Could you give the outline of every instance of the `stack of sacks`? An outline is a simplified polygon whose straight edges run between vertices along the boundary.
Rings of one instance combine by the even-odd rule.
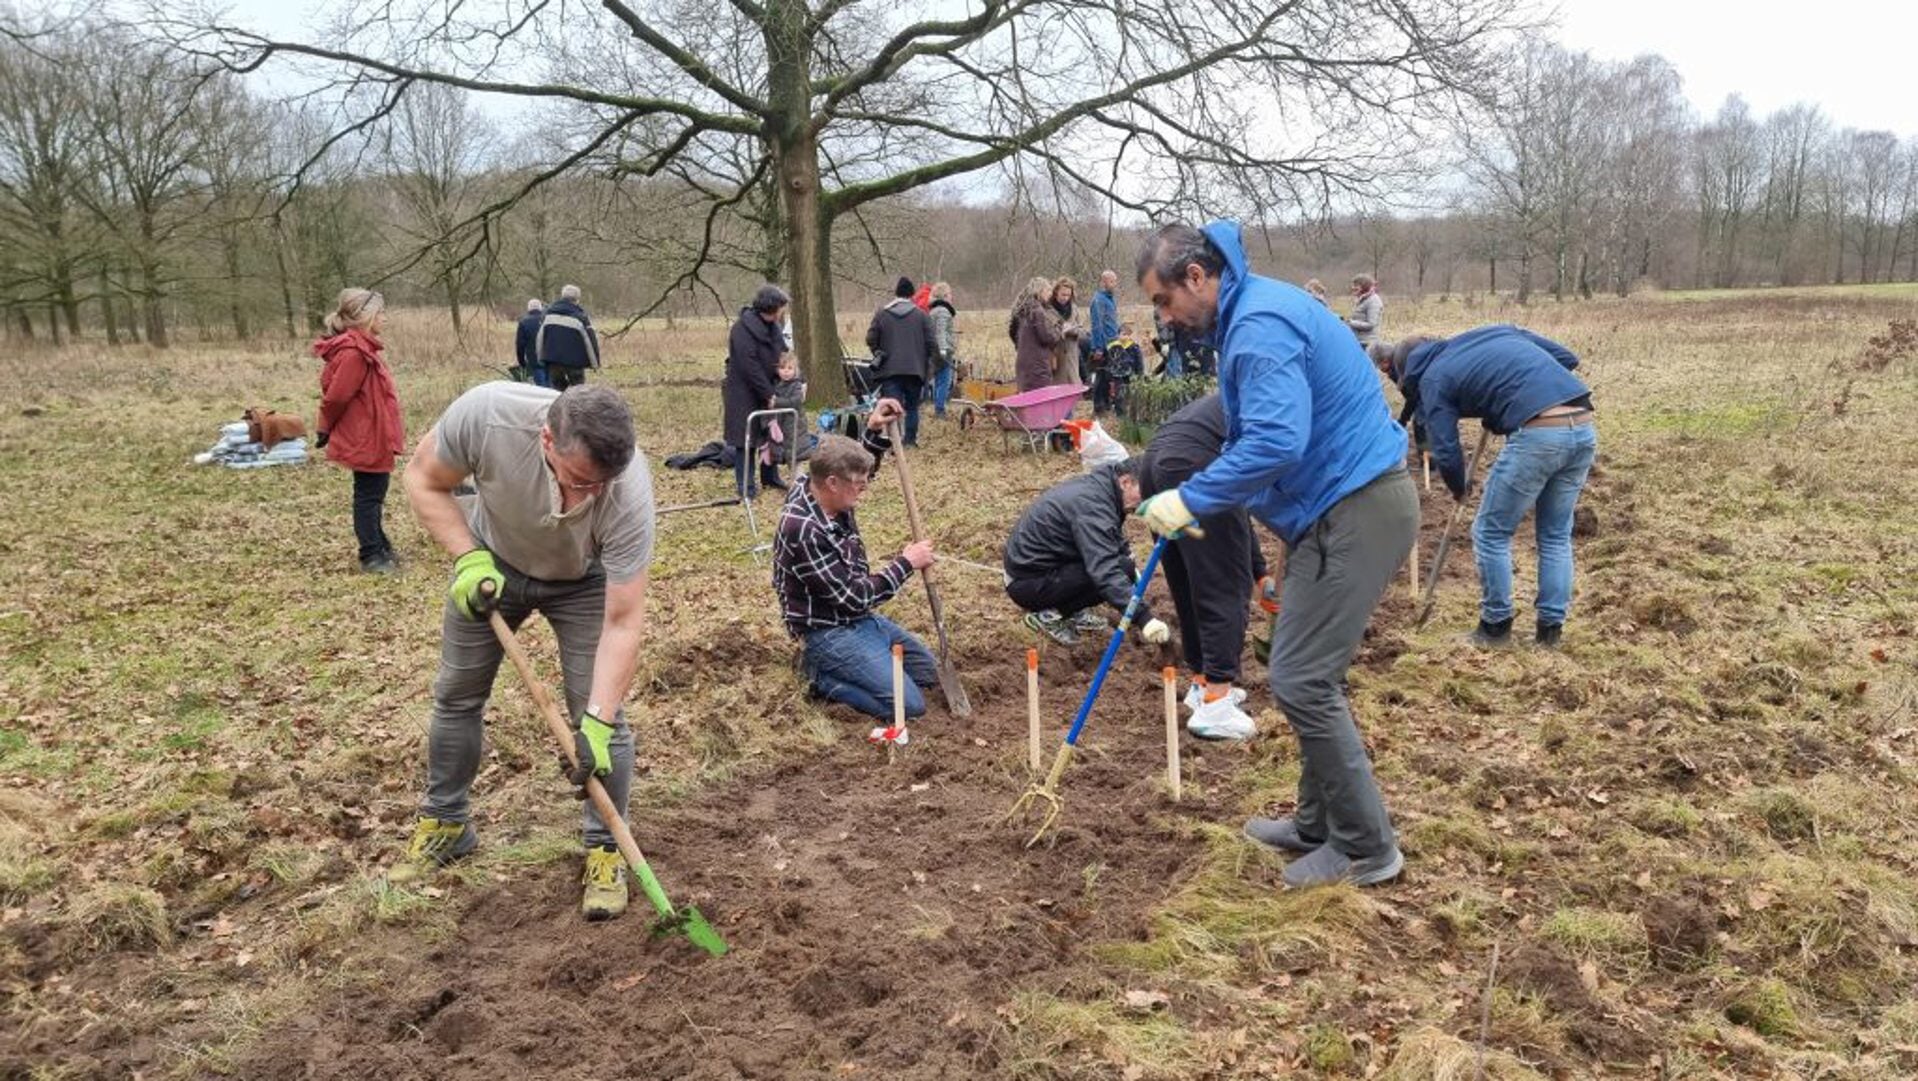
[[[304,464],[308,459],[307,442],[303,437],[278,442],[270,450],[258,442],[250,441],[248,425],[244,420],[222,425],[219,438],[208,450],[195,456],[193,460],[195,464],[219,463],[234,469],[248,469],[291,464]]]

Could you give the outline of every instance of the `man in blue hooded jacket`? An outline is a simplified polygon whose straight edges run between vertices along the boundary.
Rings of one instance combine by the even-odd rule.
[[[1142,503],[1137,511],[1159,535],[1177,537],[1203,518],[1241,507],[1279,534],[1287,546],[1280,615],[1270,653],[1270,688],[1300,742],[1301,766],[1297,810],[1288,818],[1250,820],[1247,835],[1271,847],[1304,854],[1283,872],[1290,888],[1346,881],[1367,886],[1396,878],[1404,863],[1367,754],[1346,702],[1343,682],[1371,614],[1413,545],[1419,517],[1416,493],[1404,466],[1406,435],[1392,417],[1368,358],[1340,318],[1301,289],[1251,273],[1237,223],[1214,222],[1201,231],[1183,223],[1164,226],[1148,237],[1137,258],[1137,278],[1165,322],[1216,347],[1229,438],[1220,457],[1183,483]]]
[[[1448,339],[1414,337],[1374,348],[1374,359],[1403,392],[1408,410],[1416,414],[1429,434],[1432,460],[1455,498],[1467,498],[1471,482],[1457,433],[1460,419],[1478,417],[1489,431],[1509,437],[1487,478],[1472,534],[1481,587],[1480,621],[1468,640],[1484,649],[1508,646],[1513,619],[1511,541],[1528,510],[1534,510],[1540,578],[1535,607],[1537,644],[1557,647],[1573,591],[1572,520],[1577,501],[1594,460],[1597,442],[1591,396],[1585,384],[1573,374],[1579,358],[1560,343],[1508,324],[1482,327]]]

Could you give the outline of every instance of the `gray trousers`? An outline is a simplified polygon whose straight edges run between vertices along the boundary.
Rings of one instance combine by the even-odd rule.
[[[1345,698],[1345,677],[1373,611],[1412,548],[1420,515],[1411,476],[1397,466],[1333,506],[1298,544],[1288,547],[1279,619],[1270,658],[1270,689],[1299,740],[1301,763],[1296,822],[1302,837],[1324,840],[1349,858],[1373,858],[1391,850],[1396,842],[1367,754]]]
[[[444,609],[441,664],[434,685],[434,706],[429,736],[428,781],[420,815],[462,823],[469,819],[469,790],[482,758],[484,710],[504,652],[488,621],[472,621],[461,616],[449,599]],[[507,581],[498,606],[508,625],[517,630],[531,612],[538,611],[552,629],[560,648],[567,716],[575,722],[589,704],[593,665],[604,616],[606,581],[600,573],[574,581],[534,580],[504,567]],[[607,721],[615,728],[611,741],[612,771],[602,782],[616,807],[625,815],[633,774],[634,740],[621,707]],[[582,802],[583,836],[586,845],[611,845],[614,839],[589,802]],[[550,742],[543,723],[539,724],[541,742]]]

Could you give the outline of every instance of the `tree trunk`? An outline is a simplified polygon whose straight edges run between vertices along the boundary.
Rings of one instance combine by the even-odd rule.
[[[48,323],[52,344],[59,347],[63,342],[62,330],[60,323],[61,313],[57,304],[49,304],[48,309]]]
[[[34,330],[31,316],[25,308],[20,308],[15,312],[17,329],[22,339],[26,341],[32,341],[34,337]]]
[[[283,231],[276,222],[275,228],[276,236],[274,247],[274,252],[279,283],[286,335],[289,341],[298,339],[297,315],[291,278],[287,264],[285,239]]]
[[[103,313],[105,331],[109,346],[117,346],[120,342],[120,334],[107,271],[103,266],[98,275],[100,301]]]
[[[251,336],[244,308],[240,298],[240,260],[238,239],[229,233],[223,240],[223,244],[228,293],[229,317],[237,339],[244,340]]]
[[[787,289],[792,298],[795,349],[808,372],[809,404],[823,407],[843,403],[848,395],[840,359],[845,354],[837,329],[830,263],[830,240],[834,211],[822,198],[817,137],[811,121],[811,75],[806,63],[811,51],[805,28],[811,12],[805,0],[768,0],[763,28],[772,62],[768,74],[769,103],[775,115],[768,122],[768,138],[786,226]]]

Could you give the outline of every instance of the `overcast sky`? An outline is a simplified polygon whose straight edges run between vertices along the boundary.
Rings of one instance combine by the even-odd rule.
[[[1910,0],[1820,0],[1795,4],[1723,0],[1560,0],[1559,41],[1606,59],[1624,60],[1641,53],[1657,53],[1672,63],[1683,78],[1688,97],[1708,117],[1730,93],[1742,93],[1758,117],[1799,100],[1818,104],[1837,126],[1889,130],[1902,136],[1918,135],[1918,58],[1913,58],[1912,37],[1918,30],[1918,4]]]
[[[1883,128],[1904,137],[1918,135],[1918,62],[1913,42],[1918,32],[1918,3],[1913,0],[1815,0],[1807,5],[1745,0],[1557,0],[1558,39],[1569,47],[1587,50],[1604,59],[1625,60],[1647,51],[1667,58],[1683,77],[1688,96],[1702,115],[1711,116],[1729,93],[1742,93],[1758,116],[1801,100],[1820,105],[1838,127]],[[232,11],[241,23],[279,33],[299,33],[325,5],[322,0],[232,0]]]

